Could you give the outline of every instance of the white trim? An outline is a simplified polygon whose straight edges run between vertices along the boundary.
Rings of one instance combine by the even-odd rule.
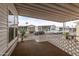
[[[8,44],[8,48],[6,49],[6,51],[9,49],[10,49],[8,52],[5,53],[5,55],[9,56],[9,55],[11,55],[12,52],[12,53],[17,44],[17,37]],[[16,41],[16,42],[15,41]],[[15,42],[15,43],[14,43]],[[11,46],[12,46],[12,47]],[[10,48],[11,47],[11,48]]]

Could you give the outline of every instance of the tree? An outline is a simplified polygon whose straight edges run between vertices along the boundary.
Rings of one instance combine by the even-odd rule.
[[[26,32],[26,28],[22,28],[24,27],[20,28],[19,30],[21,34],[21,42],[23,42],[24,36]]]

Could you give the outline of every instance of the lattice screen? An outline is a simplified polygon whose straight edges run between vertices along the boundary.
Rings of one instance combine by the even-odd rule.
[[[49,42],[63,50],[71,55],[74,55],[79,56],[79,43],[77,42],[74,41],[76,40],[69,40],[65,39],[61,36],[57,37],[57,35],[54,39],[53,36],[48,35],[46,36]]]

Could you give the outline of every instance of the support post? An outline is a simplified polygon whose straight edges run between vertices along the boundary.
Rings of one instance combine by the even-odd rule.
[[[63,22],[63,35],[65,31],[65,22]]]

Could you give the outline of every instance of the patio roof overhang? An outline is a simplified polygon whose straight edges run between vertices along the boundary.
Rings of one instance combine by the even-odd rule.
[[[69,3],[71,4],[65,3],[15,3],[15,6],[18,12],[18,14],[22,16],[26,16],[36,18],[47,20],[60,22],[64,22],[74,20],[78,20],[79,18],[79,4],[77,3]]]

